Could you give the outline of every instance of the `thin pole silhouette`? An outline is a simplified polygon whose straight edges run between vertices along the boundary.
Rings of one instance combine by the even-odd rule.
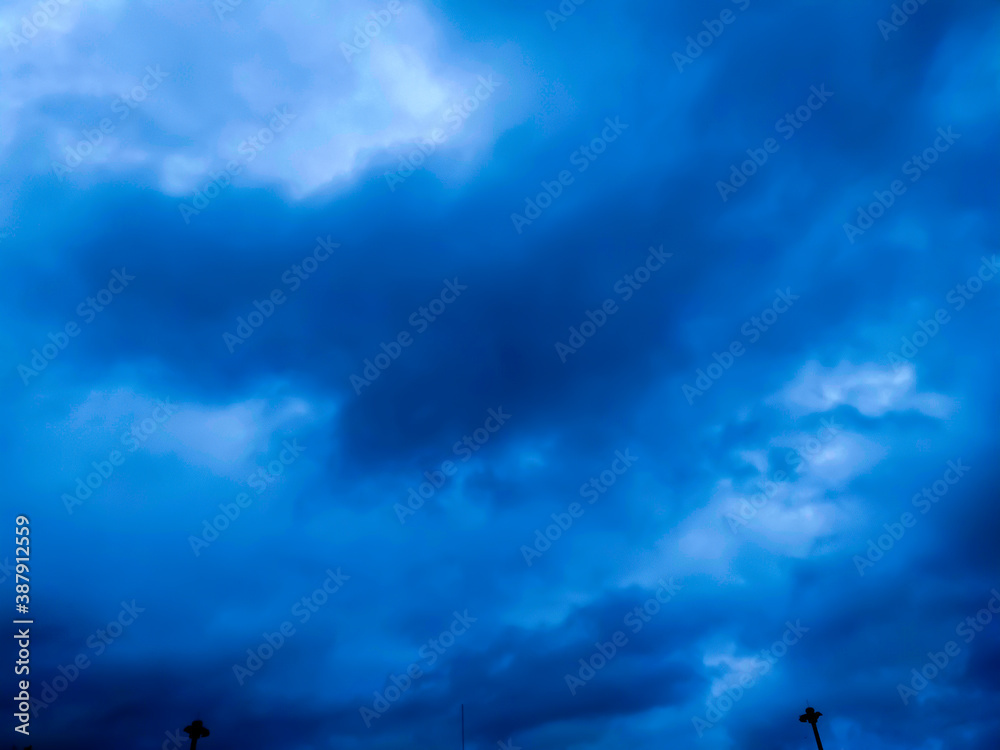
[[[184,729],[191,739],[191,750],[196,750],[196,745],[199,738],[206,737],[210,734],[209,730],[205,728],[201,720],[194,720],[192,724]]]
[[[823,750],[823,748],[818,731],[817,724],[818,718],[823,715],[821,712],[817,712],[811,707],[807,707],[806,712],[799,717],[800,722],[807,722],[811,724],[817,745],[818,750]]]

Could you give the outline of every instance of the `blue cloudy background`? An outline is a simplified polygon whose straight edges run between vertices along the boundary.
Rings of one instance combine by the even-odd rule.
[[[3,728],[12,743],[42,747],[182,748],[177,731],[198,716],[213,733],[199,747],[458,748],[461,703],[469,749],[810,748],[812,731],[796,717],[814,704],[827,749],[996,748],[1000,653],[997,487],[997,119],[1000,112],[1000,10],[991,1],[622,3],[309,0],[291,2],[11,1],[0,10],[0,236],[6,525],[22,512],[31,518],[31,737]],[[12,532],[1,554],[5,596],[14,597]]]

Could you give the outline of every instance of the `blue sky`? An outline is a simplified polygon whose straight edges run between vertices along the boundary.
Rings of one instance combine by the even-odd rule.
[[[469,749],[809,748],[812,732],[797,716],[814,704],[827,749],[995,748],[1000,644],[995,449],[1000,271],[997,224],[998,10],[993,2],[711,2],[654,4],[485,2],[143,2],[10,2],[0,12],[0,241],[5,389],[6,518],[31,518],[31,739],[5,728],[13,743],[71,747],[181,748],[176,732],[198,716],[213,732],[202,747],[348,748],[457,747],[462,703]],[[11,597],[13,542],[0,556]]]

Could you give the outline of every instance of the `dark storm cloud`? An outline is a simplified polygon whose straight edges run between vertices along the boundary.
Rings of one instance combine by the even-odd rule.
[[[14,512],[29,510],[36,536],[34,694],[83,652],[93,660],[33,722],[33,740],[68,747],[105,746],[109,731],[140,748],[177,747],[175,732],[200,714],[215,744],[369,748],[457,743],[458,704],[465,704],[469,747],[649,746],[798,747],[813,740],[797,716],[811,700],[828,747],[986,746],[998,727],[989,717],[1000,630],[995,618],[967,642],[956,629],[988,605],[995,579],[993,330],[1000,279],[967,284],[993,258],[996,151],[986,128],[997,118],[988,34],[999,22],[991,3],[921,4],[895,32],[882,33],[893,5],[763,5],[754,1],[628,9],[595,1],[582,3],[405,6],[358,58],[345,62],[337,48],[379,3],[279,11],[243,2],[221,23],[208,7],[93,11],[0,60],[12,83],[5,115],[4,255],[2,348],[10,397],[0,409],[17,431],[3,438]],[[80,170],[60,182],[49,164],[95,123],[145,66],[160,61],[172,74]],[[492,72],[504,83],[405,182],[390,189],[384,176],[477,77]],[[299,118],[188,222],[179,211],[275,106],[288,104]],[[961,652],[906,704],[898,689],[951,639]],[[117,448],[127,460],[69,514],[63,498]],[[361,712],[414,662],[424,672],[368,729]],[[178,411],[132,453],[120,439],[168,396]],[[574,695],[565,681],[620,629],[629,639]],[[99,654],[87,641],[133,599],[147,609]],[[973,467],[923,514],[914,499],[959,458]],[[235,670],[287,620],[296,630],[241,685]],[[477,620],[430,664],[420,650],[466,610]],[[592,505],[582,489],[610,466],[617,450],[638,457]],[[906,186],[861,235],[844,233],[891,183]],[[122,269],[136,278],[101,311],[77,312]],[[627,618],[672,577],[683,588],[648,621]],[[449,461],[457,470],[406,517],[396,509]],[[339,567],[352,578],[314,612],[297,608]],[[306,446],[294,463],[273,467],[287,439]],[[726,519],[756,497],[764,500],[744,525]],[[772,649],[790,626],[804,630],[781,657]],[[512,414],[496,432],[486,430],[490,409]],[[890,531],[906,511],[916,520],[896,540]],[[926,335],[901,366],[888,357]],[[838,425],[836,437],[814,442],[826,419]],[[522,548],[550,541],[529,567]],[[80,325],[63,349],[50,334]],[[250,476],[280,469],[257,493]],[[958,134],[945,150],[934,145],[941,129]],[[109,67],[92,58],[102,38]],[[562,528],[572,502],[585,511]]]

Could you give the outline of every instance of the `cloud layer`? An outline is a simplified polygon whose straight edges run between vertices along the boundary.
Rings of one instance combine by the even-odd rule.
[[[812,731],[796,717],[814,704],[826,747],[993,748],[1000,634],[993,462],[999,258],[996,227],[997,7],[987,2],[885,5],[722,2],[711,7],[422,2],[13,3],[0,12],[0,145],[7,178],[0,186],[5,369],[9,510],[31,517],[34,712],[30,742],[65,747],[105,747],[108,725],[135,748],[184,747],[176,733],[198,715],[213,732],[205,744],[366,749],[459,743],[459,705],[464,705],[468,748],[808,747]]]

